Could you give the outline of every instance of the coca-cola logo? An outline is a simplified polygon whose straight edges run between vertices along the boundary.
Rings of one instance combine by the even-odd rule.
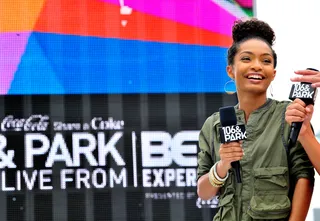
[[[93,130],[122,130],[124,127],[124,121],[122,120],[115,120],[111,117],[110,117],[106,120],[105,120],[101,117],[94,117],[91,121],[90,125]]]
[[[30,117],[26,118],[16,118],[12,115],[9,115],[4,118],[1,123],[1,131],[46,131],[48,127],[49,123],[49,117],[50,116],[38,114],[40,115],[31,115]]]

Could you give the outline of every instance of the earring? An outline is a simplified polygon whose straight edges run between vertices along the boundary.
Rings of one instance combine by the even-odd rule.
[[[224,86],[224,90],[227,94],[231,95],[235,93],[236,93],[236,87],[235,83],[233,79],[232,79],[228,81],[227,81]]]
[[[269,88],[269,91],[272,98],[273,98],[273,90],[272,83]]]

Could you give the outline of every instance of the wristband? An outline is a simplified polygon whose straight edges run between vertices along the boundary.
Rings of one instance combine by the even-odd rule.
[[[211,185],[218,188],[223,186],[224,184],[224,183],[217,180],[214,176],[212,169],[210,169],[209,176],[209,181]]]
[[[227,172],[227,174],[224,178],[220,178],[217,173],[217,165],[219,161],[217,162],[213,165],[213,173],[216,179],[219,181],[224,183],[227,179],[229,175],[229,172]]]
[[[223,186],[225,181],[228,177],[229,172],[227,175],[224,179],[221,179],[221,178],[217,176],[216,169],[217,163],[215,163],[211,168],[209,172],[209,181],[212,186],[217,187],[221,187]]]

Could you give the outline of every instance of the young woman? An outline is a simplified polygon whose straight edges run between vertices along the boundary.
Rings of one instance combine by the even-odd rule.
[[[227,72],[229,77],[234,79],[237,89],[238,103],[235,107],[238,123],[246,124],[247,139],[242,142],[233,142],[225,144],[220,143],[219,130],[220,125],[219,113],[215,113],[207,119],[201,130],[199,138],[200,151],[198,155],[198,171],[197,190],[199,197],[205,200],[219,194],[219,210],[213,220],[218,221],[284,220],[299,221],[305,220],[308,211],[313,189],[314,175],[313,167],[305,151],[299,142],[292,148],[288,150],[286,142],[291,126],[285,122],[285,112],[288,102],[280,102],[267,98],[267,89],[274,78],[276,73],[275,69],[277,61],[277,57],[272,47],[275,36],[270,26],[264,22],[255,19],[244,21],[237,21],[233,27],[232,33],[234,42],[228,51],[228,61]],[[240,160],[242,183],[237,183],[230,163]]]

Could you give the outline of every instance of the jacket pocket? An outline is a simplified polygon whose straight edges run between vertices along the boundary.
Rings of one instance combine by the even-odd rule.
[[[288,196],[289,183],[288,174],[288,167],[273,167],[271,168],[259,168],[254,170],[254,189],[252,198],[251,198],[248,210],[248,214],[255,219],[282,219],[288,217],[290,213],[291,208],[291,204],[290,200]]]
[[[290,213],[291,209],[291,203],[288,197],[284,195],[267,195],[263,196],[253,196],[250,201],[250,205],[248,209],[248,214],[254,219],[283,219],[288,217]]]
[[[272,167],[270,168],[260,168],[254,169],[254,194],[257,195],[281,194],[283,194],[287,195],[288,193],[289,185],[289,181],[288,168],[286,167]]]
[[[233,210],[234,210],[233,202],[234,194],[229,194],[227,195],[226,195],[222,198],[219,199],[219,210],[215,216],[214,219],[214,221],[230,220],[235,220],[235,214]],[[226,218],[229,217],[228,219]],[[230,218],[231,216],[231,219]]]

